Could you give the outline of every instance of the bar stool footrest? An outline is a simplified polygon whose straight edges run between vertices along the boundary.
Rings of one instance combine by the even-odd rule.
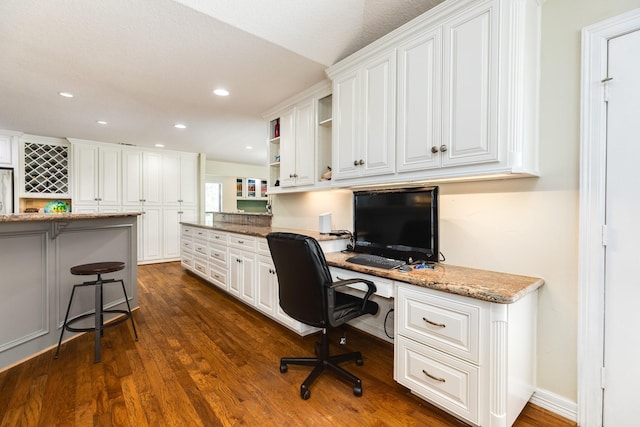
[[[93,313],[89,313],[77,316],[67,321],[67,325],[63,325],[66,330],[73,332],[85,332],[94,331],[97,329],[94,327],[78,328],[70,326],[73,323],[89,317],[95,318],[95,312],[91,312]],[[124,316],[116,319],[106,324],[101,325],[100,330],[110,327],[115,326],[129,319],[130,315],[128,311],[115,309],[111,309],[109,310],[103,310],[102,313],[124,314]]]

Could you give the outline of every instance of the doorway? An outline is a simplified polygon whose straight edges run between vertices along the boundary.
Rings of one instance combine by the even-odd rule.
[[[640,55],[640,9],[583,29],[581,166],[580,203],[579,311],[578,362],[578,425],[623,427],[636,424],[640,416],[640,408],[633,399],[635,386],[633,379],[640,378],[640,334],[635,332],[636,312],[640,296],[640,289],[635,268],[640,262],[637,243],[640,239],[640,224],[635,217],[640,209],[640,189],[637,185],[636,161],[640,156],[640,145],[635,140],[640,131]]]

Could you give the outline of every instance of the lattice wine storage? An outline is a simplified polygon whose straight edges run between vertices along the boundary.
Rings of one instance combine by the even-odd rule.
[[[25,193],[40,194],[56,194],[65,195],[69,193],[69,147],[65,146],[39,143],[24,142],[24,189]]]

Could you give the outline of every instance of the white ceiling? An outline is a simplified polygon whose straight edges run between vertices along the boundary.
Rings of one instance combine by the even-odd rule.
[[[438,4],[443,0],[59,0],[0,0],[0,128],[38,135],[76,138],[149,147],[161,142],[168,149],[206,153],[208,159],[255,164],[266,164],[266,127],[261,114],[276,104],[326,78],[324,69]],[[216,87],[224,87],[232,93],[224,99],[211,94]],[[62,91],[73,92],[74,98],[68,99],[57,95]],[[172,126],[182,122],[188,127],[180,131]],[[106,120],[108,125],[97,124],[98,120]]]

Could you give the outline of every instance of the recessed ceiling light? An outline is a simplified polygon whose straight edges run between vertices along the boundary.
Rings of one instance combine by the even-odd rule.
[[[183,124],[175,124],[174,127],[178,129],[186,129],[187,126]]]
[[[245,148],[248,150],[252,150],[254,148],[251,146],[246,146]]]
[[[229,94],[230,93],[226,90],[221,88],[218,88],[213,91],[214,94],[220,96],[228,96]]]
[[[164,144],[161,144],[159,143],[154,145],[156,146],[154,147],[163,148],[165,147]]]
[[[96,123],[101,125],[105,125],[109,123],[108,122],[103,120],[98,120]]]
[[[59,92],[59,95],[67,98],[73,98],[74,95],[72,93],[66,92]]]

